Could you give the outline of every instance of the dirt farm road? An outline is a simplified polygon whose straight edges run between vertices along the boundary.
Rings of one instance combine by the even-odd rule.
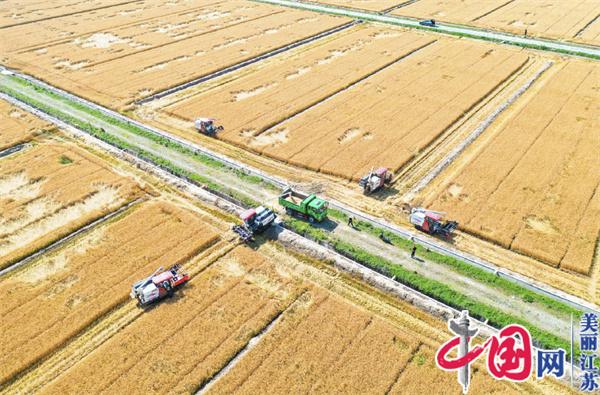
[[[378,13],[303,1],[285,0],[254,0],[264,3],[342,16],[364,20],[421,29],[436,32],[460,36],[467,36],[471,38],[498,42],[506,44],[564,53],[600,59],[600,48],[591,46],[563,42],[555,40],[539,39],[495,31],[487,30],[466,26],[442,23],[437,23],[435,27],[427,27],[420,25],[418,20],[406,17],[386,15]]]
[[[385,244],[376,237],[367,233],[350,229],[346,224],[329,220],[324,228],[332,237],[359,247],[374,255],[378,255],[405,268],[433,280],[443,282],[452,288],[489,306],[506,312],[523,319],[533,319],[542,329],[552,333],[569,334],[570,317],[555,311],[551,311],[539,302],[528,302],[506,290],[472,278],[455,270],[449,266],[430,261],[411,259],[407,253],[397,247]],[[168,160],[180,167],[208,178],[228,189],[258,200],[262,203],[277,209],[277,191],[259,184],[246,181],[227,169],[216,169],[206,165],[170,147],[164,146],[119,126],[108,122],[65,101],[36,89],[31,85],[22,85],[9,76],[0,74],[0,84],[36,101],[41,102],[66,115],[102,128],[108,133],[157,156]]]

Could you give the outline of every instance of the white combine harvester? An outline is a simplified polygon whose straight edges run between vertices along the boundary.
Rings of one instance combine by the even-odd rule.
[[[154,273],[146,278],[135,283],[132,287],[130,295],[132,299],[137,299],[140,305],[144,306],[160,300],[166,297],[171,297],[178,288],[189,280],[189,274],[181,272],[179,265],[175,265],[168,270],[164,271],[162,267],[158,268]]]

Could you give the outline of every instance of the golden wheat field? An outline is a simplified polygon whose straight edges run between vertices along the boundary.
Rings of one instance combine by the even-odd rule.
[[[229,81],[177,102],[165,108],[166,112],[192,122],[204,109],[225,128],[219,137],[233,143],[259,149],[270,139],[276,141],[277,137],[269,137],[263,133],[272,126],[315,105],[385,67],[432,43],[433,38],[401,30],[392,30],[369,26],[357,26],[348,31],[337,34],[331,39],[291,55],[280,56],[251,73],[240,73],[238,78],[227,77]]]
[[[129,298],[128,292],[132,283],[160,266],[168,267],[176,263],[183,263],[216,241],[217,235],[204,222],[187,212],[165,203],[150,202],[141,204],[123,218],[97,230],[83,239],[55,253],[47,255],[5,280],[0,280],[0,293],[5,301],[0,308],[1,317],[11,317],[10,321],[4,323],[0,336],[4,349],[0,362],[0,382],[5,382],[10,377],[59,347],[91,323]]]
[[[585,42],[596,45],[600,44],[600,3],[593,1],[526,0],[516,0],[512,1],[498,0],[421,0],[393,11],[394,14],[419,18],[432,18],[442,21],[455,22],[497,29],[520,35],[525,34],[526,29],[528,35]]]
[[[315,2],[337,6],[347,7],[352,8],[369,10],[374,11],[383,11],[387,9],[395,6],[401,3],[401,0],[319,0]]]
[[[35,135],[45,130],[50,129],[50,125],[38,118],[24,111],[17,108],[4,100],[0,99],[0,122],[2,126],[0,129],[0,151],[31,140]]]
[[[408,162],[494,89],[518,70],[528,61],[528,55],[522,51],[512,50],[458,40],[441,39],[392,64],[370,77],[268,130],[246,139],[246,144],[265,155],[290,164],[349,179],[358,179],[373,167],[386,166],[395,172]]]
[[[23,71],[84,97],[111,107],[120,107],[135,100],[208,74],[345,23],[347,19],[295,10],[275,8],[242,0],[215,2],[192,0],[178,2],[149,0],[137,4],[109,7],[87,14],[55,17],[45,21],[3,28],[2,56],[6,65]]]
[[[407,380],[416,388],[427,388],[424,372],[431,372],[431,354],[425,364],[420,362],[420,355],[431,348],[431,340],[416,332],[364,309],[327,290],[294,277],[281,266],[246,247],[238,247],[219,259],[193,279],[173,301],[155,307],[112,336],[87,356],[41,389],[39,393],[112,393],[123,391],[130,393],[192,393],[200,389],[213,393],[279,393],[283,391],[323,393],[362,393],[401,392]],[[499,391],[510,390],[510,385],[494,381],[489,375],[481,375],[478,387]],[[212,380],[256,335],[263,334],[242,357],[217,379]],[[453,374],[446,374],[440,371],[438,375],[451,388],[455,379]],[[418,326],[420,313],[407,320]],[[536,394],[536,387],[525,384],[525,388]]]
[[[476,146],[476,155],[451,177],[444,177],[443,187],[431,195],[427,202],[457,218],[463,229],[508,248],[539,259],[552,265],[587,274],[591,266],[600,228],[600,223],[597,219],[600,214],[600,168],[597,163],[600,147],[598,110],[600,101],[600,70],[595,64],[581,61],[572,61],[560,66],[559,71],[545,84],[522,110],[509,119],[493,139],[484,146]]]
[[[0,163],[0,267],[3,268],[118,208],[141,196],[141,191],[132,181],[113,172],[109,166],[83,150],[70,145],[50,143],[42,143],[2,159]]]

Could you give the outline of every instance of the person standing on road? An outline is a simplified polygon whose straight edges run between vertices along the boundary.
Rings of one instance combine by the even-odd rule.
[[[413,247],[411,253],[411,258],[415,259],[413,258],[415,258],[416,250],[417,249],[416,245],[413,245]]]

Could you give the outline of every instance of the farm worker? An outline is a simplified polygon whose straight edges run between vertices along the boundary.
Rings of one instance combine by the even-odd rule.
[[[414,258],[416,253],[416,247],[417,249],[416,245],[413,245],[413,247],[411,253],[411,258]]]
[[[348,226],[352,227],[353,228],[354,228],[353,219],[354,218],[350,217],[348,219]]]
[[[526,27],[525,32],[525,37],[526,37],[528,33],[528,29]]]

